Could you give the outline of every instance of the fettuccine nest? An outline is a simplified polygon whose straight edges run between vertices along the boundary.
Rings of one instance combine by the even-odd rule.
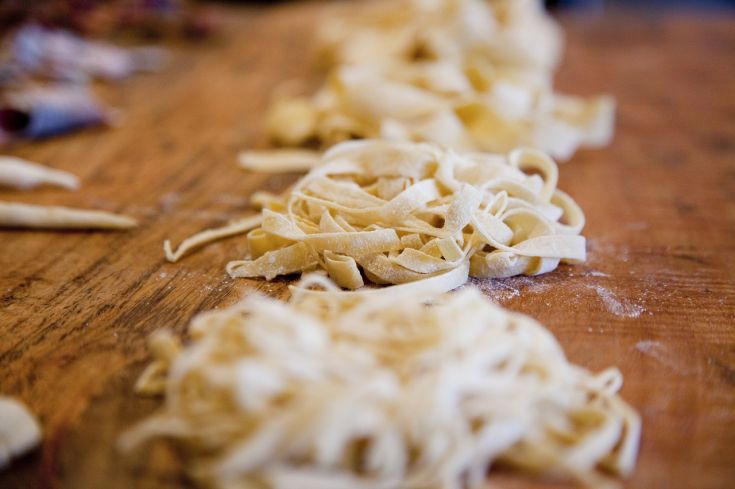
[[[446,283],[437,289],[448,290],[464,283],[468,274],[480,278],[538,274],[554,270],[560,262],[576,263],[585,260],[585,239],[579,234],[584,224],[583,213],[572,199],[557,188],[557,166],[549,157],[535,150],[519,149],[506,156],[476,153],[462,154],[427,144],[356,141],[341,144],[326,153],[319,164],[282,196],[258,194],[254,200],[264,206],[262,216],[245,221],[245,226],[233,225],[238,232],[257,226],[247,234],[250,252],[248,259],[230,262],[226,267],[232,277],[273,277],[322,268],[342,287],[356,289],[364,285],[363,274],[375,284],[400,284],[433,278]],[[176,261],[196,240],[188,239],[175,254],[167,247],[168,258]]]
[[[156,360],[138,381],[139,392],[166,393],[164,410],[126,434],[121,444],[128,449],[151,437],[168,437],[186,444],[190,474],[205,486],[226,489],[346,489],[451,489],[484,487],[486,471],[496,463],[535,473],[563,474],[599,488],[607,479],[603,473],[625,475],[633,471],[641,426],[637,413],[616,395],[623,379],[615,368],[596,375],[569,363],[552,334],[530,318],[503,310],[470,286],[455,294],[436,297],[426,306],[427,296],[417,288],[343,295],[321,276],[312,276],[295,292],[289,305],[254,294],[237,306],[200,315],[190,326],[191,344],[182,348],[173,335],[160,333],[151,342]],[[328,291],[306,290],[317,283]]]
[[[410,63],[432,60],[460,59],[469,55],[482,58],[499,67],[513,67],[535,72],[549,72],[558,66],[562,56],[563,42],[561,30],[551,16],[547,14],[540,0],[374,0],[361,3],[359,7],[352,5],[338,5],[331,8],[319,24],[316,34],[317,52],[323,64],[330,66],[345,64],[359,64],[382,65],[388,63]]]
[[[554,93],[552,83],[553,69],[558,63],[561,51],[561,32],[536,0],[508,0],[487,2],[479,0],[399,1],[391,0],[328,17],[320,30],[319,43],[321,54],[334,65],[323,88],[312,97],[282,95],[276,98],[268,116],[267,130],[276,143],[287,146],[307,145],[317,140],[323,148],[351,138],[377,138],[402,141],[433,142],[458,150],[505,152],[519,146],[529,146],[544,150],[561,161],[570,158],[579,147],[600,147],[609,144],[614,130],[614,103],[611,97],[582,98]]]

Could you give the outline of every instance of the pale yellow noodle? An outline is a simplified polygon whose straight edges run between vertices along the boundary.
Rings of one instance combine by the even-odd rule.
[[[269,280],[279,275],[303,272],[318,267],[327,271],[332,279],[345,288],[355,289],[368,280],[378,284],[398,284],[424,280],[467,265],[473,277],[502,277],[520,274],[535,275],[553,270],[560,262],[577,263],[585,260],[585,239],[579,235],[584,225],[584,215],[574,201],[556,188],[558,173],[556,165],[546,154],[535,150],[517,149],[505,156],[480,153],[458,153],[434,145],[364,140],[337,145],[321,157],[317,165],[281,196],[271,196],[258,202],[264,206],[260,216],[247,219],[242,224],[201,233],[185,241],[175,255],[167,248],[168,259],[176,260],[188,249],[215,239],[248,231],[249,255],[228,265],[227,269],[232,277],[263,277]]]
[[[256,487],[267,489],[381,488],[390,489],[453,489],[486,487],[486,473],[496,462],[536,474],[550,473],[571,477],[591,487],[611,486],[611,474],[626,476],[634,469],[641,429],[639,415],[616,394],[622,383],[621,373],[612,367],[596,375],[568,362],[552,334],[531,318],[503,310],[470,286],[456,293],[440,295],[425,280],[395,287],[346,293],[322,275],[312,273],[293,289],[288,305],[255,294],[229,309],[208,312],[195,318],[188,331],[192,341],[182,348],[171,334],[157,334],[151,342],[155,359],[136,386],[141,393],[166,395],[160,412],[132,429],[119,442],[127,450],[150,438],[165,437],[187,445],[185,465],[198,483],[211,488]]]

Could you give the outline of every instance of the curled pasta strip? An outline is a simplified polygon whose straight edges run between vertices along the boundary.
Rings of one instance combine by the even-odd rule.
[[[445,275],[453,270],[468,268],[470,275],[478,277],[502,277],[520,274],[534,275],[552,270],[561,262],[577,263],[585,260],[585,239],[579,234],[584,224],[584,215],[571,198],[557,189],[557,168],[553,160],[538,150],[516,149],[507,156],[476,153],[460,154],[434,145],[364,140],[344,143],[329,150],[314,168],[283,195],[260,200],[262,215],[245,220],[246,225],[205,232],[187,240],[175,255],[167,246],[167,256],[173,261],[194,244],[204,244],[208,239],[248,231],[249,257],[228,263],[227,270],[232,277],[263,277],[269,280],[279,275],[322,269],[341,287],[353,290],[363,286],[367,280],[377,284],[406,284]]]
[[[423,282],[346,294],[322,274],[309,274],[294,288],[288,304],[254,294],[231,308],[205,313],[194,319],[188,331],[192,341],[183,347],[171,333],[157,333],[150,342],[154,360],[138,381],[138,393],[166,395],[162,411],[128,431],[119,442],[127,450],[153,438],[165,437],[187,445],[185,467],[193,467],[192,476],[210,488],[252,487],[293,489],[341,487],[374,489],[447,488],[486,488],[486,473],[499,461],[522,472],[564,474],[592,487],[610,487],[611,474],[625,476],[634,470],[641,428],[639,415],[617,395],[623,376],[614,367],[595,375],[569,362],[553,335],[535,320],[495,306],[471,285],[454,294],[439,295]]]
[[[247,232],[256,227],[262,222],[261,216],[258,215],[242,219],[219,228],[207,230],[196,234],[188,238],[181,243],[174,252],[170,240],[164,241],[164,252],[168,261],[172,262],[176,262],[186,253],[191,250],[213,241]]]

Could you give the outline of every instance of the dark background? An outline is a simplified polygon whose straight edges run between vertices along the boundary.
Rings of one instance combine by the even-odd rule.
[[[735,11],[735,0],[546,0],[546,4],[550,7],[573,8],[619,8],[656,9],[675,9],[698,10],[730,10]]]

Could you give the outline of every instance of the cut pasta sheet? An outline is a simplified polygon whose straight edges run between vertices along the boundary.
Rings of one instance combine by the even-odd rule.
[[[402,284],[439,276],[466,265],[473,277],[503,277],[521,274],[534,275],[553,270],[561,262],[576,263],[585,260],[585,239],[579,235],[584,225],[584,215],[573,200],[557,188],[557,166],[547,155],[535,150],[517,149],[506,156],[480,153],[462,154],[433,145],[365,140],[342,143],[325,154],[318,165],[281,196],[259,196],[258,202],[263,208],[260,216],[242,221],[234,233],[232,226],[204,232],[189,239],[174,253],[167,244],[167,257],[172,261],[179,259],[193,240],[199,245],[222,236],[248,231],[249,257],[230,262],[226,269],[232,277],[273,277],[321,268],[340,286],[350,289],[361,288],[367,279],[376,284]]]
[[[374,293],[345,294],[322,275],[312,274],[294,289],[290,304],[254,295],[232,308],[201,314],[189,326],[190,344],[182,345],[171,333],[159,332],[150,340],[154,359],[135,386],[140,394],[166,394],[162,410],[124,434],[119,445],[127,451],[152,438],[169,438],[186,446],[186,466],[194,480],[210,488],[336,489],[485,488],[487,470],[498,464],[535,474],[566,475],[593,487],[611,486],[610,474],[627,475],[634,470],[641,428],[638,414],[617,395],[623,377],[614,367],[595,375],[569,362],[552,334],[531,318],[504,310],[469,286],[454,294],[435,295],[413,286]]]
[[[44,206],[7,202],[0,202],[0,227],[21,228],[66,229],[127,229],[137,226],[137,221],[130,217],[103,211],[79,209],[56,206]]]
[[[79,186],[79,180],[73,174],[63,171],[57,170],[19,158],[7,156],[0,156],[0,186],[6,186],[24,189],[30,189],[42,185],[53,185],[63,187],[72,190],[76,190]]]
[[[23,404],[12,398],[0,395],[0,470],[9,465],[13,458],[19,457],[34,448],[41,441],[41,429],[39,423]]]

